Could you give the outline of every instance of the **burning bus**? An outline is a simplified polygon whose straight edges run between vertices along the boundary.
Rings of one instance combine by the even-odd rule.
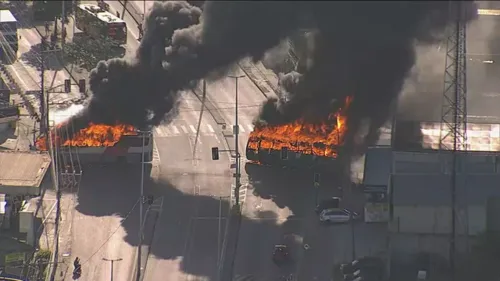
[[[142,160],[142,154],[144,151],[144,158],[145,162],[151,162],[153,153],[153,143],[152,134],[140,134],[138,130],[132,126],[122,124],[112,125],[96,124],[90,123],[88,126],[71,134],[67,132],[72,129],[62,130],[60,124],[56,130],[52,130],[52,139],[57,145],[59,153],[63,156],[70,153],[78,155],[81,164],[90,163],[109,163],[113,162],[128,163],[140,163]],[[47,150],[47,141],[45,137],[40,137],[36,142],[37,149],[42,150]]]
[[[345,111],[351,102],[351,98],[347,98],[344,107],[338,111],[329,115],[327,119],[315,124],[305,122],[304,120],[298,120],[290,124],[279,125],[275,126],[256,126],[254,130],[249,137],[246,149],[246,157],[250,162],[265,165],[272,165],[305,168],[313,168],[318,169],[331,167],[335,165],[339,146],[343,144],[346,129],[346,116]]]

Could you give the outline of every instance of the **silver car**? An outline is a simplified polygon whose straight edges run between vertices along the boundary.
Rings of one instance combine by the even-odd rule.
[[[326,209],[321,212],[319,216],[320,222],[331,223],[344,223],[348,222],[352,219],[353,220],[357,219],[360,216],[356,213],[350,211],[346,209]]]

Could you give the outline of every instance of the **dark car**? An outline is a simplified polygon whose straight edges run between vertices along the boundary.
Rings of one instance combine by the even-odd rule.
[[[329,209],[337,209],[341,206],[340,205],[341,198],[337,197],[333,197],[325,200],[323,200],[316,206],[315,211],[315,212],[319,214],[320,213],[324,210]]]
[[[275,245],[273,252],[273,262],[278,265],[280,265],[289,261],[290,259],[290,253],[288,247],[285,245]]]

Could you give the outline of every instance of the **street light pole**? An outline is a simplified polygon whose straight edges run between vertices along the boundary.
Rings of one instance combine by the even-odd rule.
[[[113,259],[102,258],[103,261],[109,261],[111,264],[111,270],[110,277],[110,281],[113,281],[114,263],[116,261],[121,261],[122,259],[123,258]]]
[[[240,164],[239,141],[239,134],[238,111],[238,79],[241,78],[246,77],[243,75],[240,75],[236,76],[227,76],[234,79],[235,79],[235,124],[233,128],[233,132],[235,136],[235,142],[236,160],[236,164],[235,187],[235,202],[236,206],[239,206],[240,201],[239,203],[240,179],[241,175],[240,171],[241,169]]]
[[[147,131],[138,131],[142,136],[142,149],[141,172],[140,194],[139,217],[139,231],[137,264],[137,271],[136,280],[139,281],[141,274],[141,256],[142,252],[143,232],[143,215],[144,193],[144,176],[145,170],[144,166],[145,158],[145,146],[146,134],[150,133]]]

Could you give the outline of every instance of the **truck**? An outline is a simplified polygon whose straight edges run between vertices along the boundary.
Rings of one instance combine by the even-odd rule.
[[[18,45],[18,36],[17,32],[18,26],[18,22],[17,20],[10,10],[0,10],[0,58],[4,63],[9,62],[15,61],[17,57]]]

